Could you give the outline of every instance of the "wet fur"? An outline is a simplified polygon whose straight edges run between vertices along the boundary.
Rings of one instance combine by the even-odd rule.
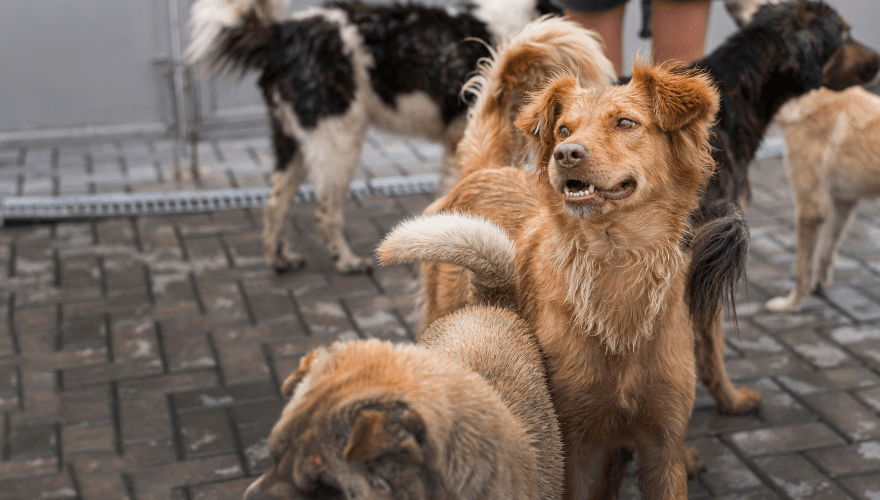
[[[781,128],[786,143],[785,164],[794,194],[796,239],[795,284],[789,294],[771,299],[765,306],[771,311],[790,312],[799,310],[804,299],[813,291],[822,292],[831,285],[834,255],[859,200],[880,196],[880,97],[859,87],[854,87],[841,92],[819,89],[787,103],[776,116],[775,123]]]
[[[271,196],[264,211],[264,251],[268,262],[278,273],[304,266],[303,256],[290,251],[285,235],[290,203],[307,175],[314,183],[318,198],[317,225],[340,272],[358,272],[368,269],[372,260],[354,254],[343,233],[343,205],[369,125],[421,137],[443,143],[446,151],[441,169],[441,190],[448,190],[458,177],[453,153],[464,129],[466,104],[460,97],[461,87],[481,58],[487,56],[492,37],[485,23],[466,13],[451,15],[444,9],[414,5],[369,6],[359,2],[332,2],[288,16],[286,0],[198,0],[192,7],[193,42],[189,51],[189,62],[204,61],[209,69],[242,73],[253,70],[260,73],[259,84],[269,113],[276,164]]]
[[[721,91],[721,106],[712,144],[716,170],[702,198],[699,211],[694,214],[694,238],[690,249],[693,255],[688,281],[688,299],[698,338],[698,366],[701,379],[706,382],[720,412],[737,414],[755,411],[760,401],[760,394],[748,388],[736,389],[730,381],[723,360],[724,343],[721,309],[726,297],[732,309],[735,286],[744,275],[748,244],[748,230],[742,212],[749,197],[748,167],[776,111],[788,100],[824,85],[838,89],[870,79],[878,69],[877,54],[848,37],[849,26],[826,4],[801,0],[761,6],[750,0],[728,0],[728,7],[735,16],[755,16],[737,19],[745,26],[710,55],[691,66],[706,71]]]
[[[291,397],[269,438],[269,450],[276,464],[247,489],[245,500],[336,499],[487,499],[556,500],[561,498],[563,463],[558,422],[552,407],[540,350],[525,323],[509,310],[487,305],[464,308],[438,322],[422,335],[419,346],[398,345],[376,340],[339,343],[312,351],[301,360],[300,367],[283,384],[282,392]]]
[[[566,498],[603,498],[616,493],[626,449],[633,447],[639,452],[641,484],[645,498],[686,498],[686,467],[695,465],[683,442],[694,399],[694,341],[684,293],[687,258],[679,246],[688,231],[688,214],[697,208],[699,194],[712,169],[707,140],[717,106],[717,93],[702,75],[637,66],[633,81],[626,88],[582,89],[574,76],[564,74],[552,80],[522,111],[516,124],[529,138],[536,153],[538,173],[512,168],[476,168],[447,195],[433,204],[426,212],[458,211],[485,217],[504,229],[516,247],[516,309],[534,329],[547,359],[551,389],[566,441]],[[595,171],[596,178],[630,172],[640,179],[640,195],[578,216],[564,206],[553,177],[558,173],[551,154],[564,139],[557,135],[560,121],[572,128],[571,140],[585,143],[603,168]],[[459,269],[445,261],[422,266],[426,295],[425,318],[430,321],[465,301],[470,285]],[[616,135],[605,123],[618,113],[633,113],[641,124],[635,136]],[[605,454],[605,474],[591,484],[588,472],[594,453]],[[466,135],[476,123],[492,123],[492,117],[473,116]],[[503,115],[503,106],[483,111]],[[477,128],[474,133],[491,134],[495,131]]]

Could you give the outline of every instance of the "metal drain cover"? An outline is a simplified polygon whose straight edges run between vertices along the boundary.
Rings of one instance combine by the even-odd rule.
[[[260,208],[265,207],[270,195],[270,188],[241,188],[221,190],[155,192],[145,193],[120,193],[97,195],[65,196],[28,196],[3,198],[0,208],[0,221],[55,220],[131,216],[169,215]],[[352,182],[348,193],[349,197],[387,196],[434,193],[439,181],[438,173],[406,176],[377,178],[366,181],[358,180]],[[299,187],[296,203],[311,203],[316,201],[314,187],[310,184],[304,184]]]

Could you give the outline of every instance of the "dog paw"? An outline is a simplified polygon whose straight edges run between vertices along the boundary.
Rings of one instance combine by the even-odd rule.
[[[274,258],[271,258],[269,263],[277,275],[283,274],[297,270],[305,266],[305,260],[303,256],[294,252],[286,252],[280,255],[275,255]]]
[[[765,307],[768,310],[774,312],[796,312],[799,308],[799,304],[789,296],[779,296],[781,297],[776,297],[766,302]]]
[[[706,469],[702,464],[700,455],[698,451],[692,448],[687,448],[685,451],[685,466],[688,479],[693,479],[700,473]]]
[[[357,256],[347,259],[339,259],[336,263],[336,268],[339,273],[344,274],[350,274],[365,273],[371,270],[373,263],[372,258],[356,257]]]
[[[758,410],[762,397],[760,393],[748,387],[742,387],[734,391],[734,395],[731,401],[726,403],[718,402],[718,409],[719,413],[731,415],[742,415],[752,413]]]

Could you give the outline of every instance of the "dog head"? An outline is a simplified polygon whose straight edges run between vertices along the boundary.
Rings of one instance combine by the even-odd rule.
[[[419,413],[388,388],[389,384],[397,389],[401,386],[400,380],[383,381],[384,365],[394,364],[387,347],[376,341],[332,345],[312,351],[303,358],[298,369],[282,385],[282,394],[292,397],[269,437],[269,451],[274,460],[274,467],[249,486],[244,496],[244,500],[337,499],[353,498],[368,499],[425,498],[425,480],[431,476],[423,472],[426,459],[426,425]],[[398,376],[410,373],[405,367],[392,365],[392,369],[403,370]]]
[[[718,93],[708,77],[697,71],[679,71],[672,67],[652,67],[636,63],[633,68],[633,78],[627,85],[586,89],[579,86],[574,75],[564,74],[553,78],[543,90],[535,94],[517,120],[517,125],[531,138],[539,163],[540,175],[551,189],[549,195],[561,201],[569,214],[581,218],[591,218],[635,210],[658,201],[670,201],[686,213],[695,207],[697,198],[713,168],[708,142],[709,132],[718,109]]]
[[[766,29],[773,33],[782,33],[787,45],[790,65],[794,78],[807,88],[817,88],[821,85],[837,90],[853,85],[865,83],[874,78],[880,68],[880,56],[851,37],[849,24],[831,7],[823,2],[800,0],[780,3],[776,0],[728,0],[728,8],[739,25],[748,24],[747,29],[757,34]]]

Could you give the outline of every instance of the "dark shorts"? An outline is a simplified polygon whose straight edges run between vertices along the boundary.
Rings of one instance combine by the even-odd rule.
[[[630,0],[550,0],[553,5],[563,10],[570,10],[580,12],[600,12],[612,9],[625,4]],[[691,1],[689,0],[672,0],[675,1]]]

